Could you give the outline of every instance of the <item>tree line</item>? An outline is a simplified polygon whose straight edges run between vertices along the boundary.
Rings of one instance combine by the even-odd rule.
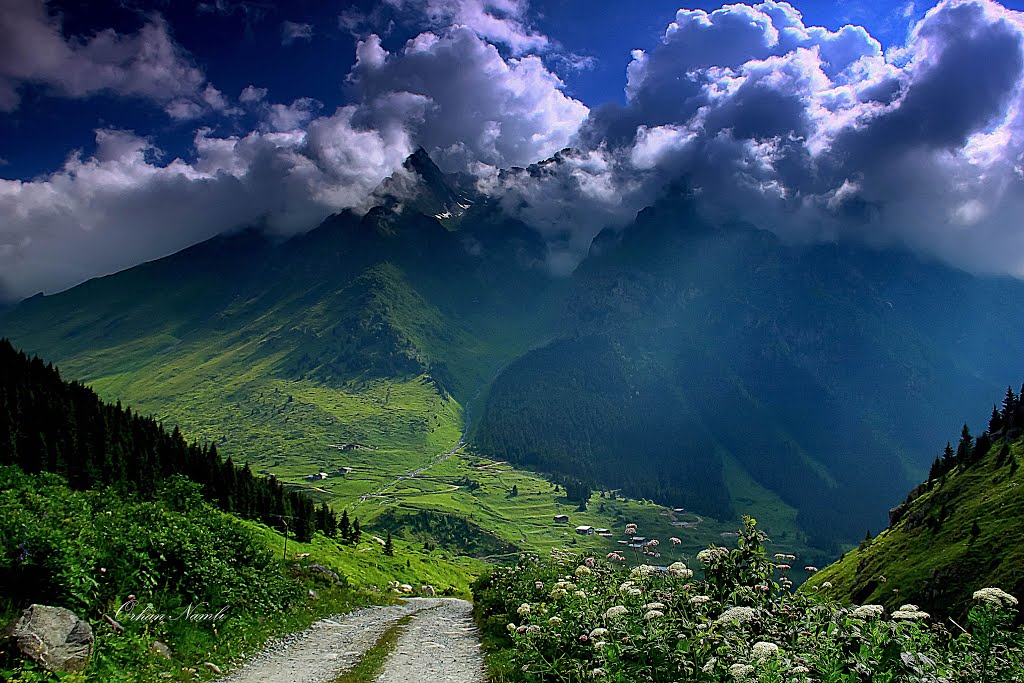
[[[27,473],[50,472],[64,476],[72,488],[81,490],[111,486],[146,499],[154,499],[159,481],[180,474],[202,485],[203,496],[225,511],[279,528],[285,527],[299,541],[308,541],[316,530],[352,543],[359,540],[359,521],[350,524],[346,513],[341,521],[325,502],[318,506],[313,499],[299,491],[291,490],[274,478],[255,475],[247,464],[238,467],[230,457],[223,460],[214,444],[188,443],[177,427],[169,433],[154,418],[143,416],[121,405],[103,402],[93,390],[78,382],[65,382],[55,367],[15,349],[8,339],[0,339],[0,464],[16,465]]]

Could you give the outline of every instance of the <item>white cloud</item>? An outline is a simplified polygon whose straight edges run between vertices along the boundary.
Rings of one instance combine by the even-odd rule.
[[[79,99],[105,90],[123,96],[144,98],[167,108],[169,114],[176,118],[194,118],[211,108],[204,98],[205,77],[172,38],[165,22],[158,16],[151,17],[136,34],[120,34],[108,28],[88,38],[64,38],[58,18],[50,15],[43,0],[7,0],[0,4],[0,111],[14,111],[20,104],[19,90],[23,84],[34,83],[46,86],[52,95]]]
[[[727,6],[715,11],[680,10],[655,50],[634,52],[627,74],[627,105],[595,109],[579,137],[584,149],[604,149],[612,163],[606,176],[620,186],[621,203],[637,211],[673,178],[685,179],[703,211],[717,219],[737,217],[796,239],[857,239],[879,244],[901,243],[967,268],[1024,275],[1024,232],[1018,230],[1024,185],[1024,16],[986,0],[947,0],[930,10],[911,32],[906,45],[883,55],[880,44],[861,27],[847,26],[835,31],[804,25],[801,14],[785,2]],[[627,213],[620,204],[586,221],[564,222],[562,227],[584,233],[570,240],[583,246],[602,226],[620,224]],[[572,187],[545,180],[535,183],[536,192],[514,187],[515,196],[529,195],[532,213],[547,202],[555,215],[571,198],[553,190]],[[553,228],[533,219],[546,232]]]
[[[319,116],[320,103],[304,97],[286,105],[266,103],[264,90],[249,86],[238,99],[261,113],[260,129],[241,136],[216,136],[207,128],[196,132],[193,161],[166,160],[150,141],[125,131],[97,130],[97,151],[89,158],[73,155],[59,171],[34,181],[0,180],[0,268],[10,295],[26,295],[38,290],[54,291],[98,274],[111,272],[172,252],[229,229],[256,224],[283,235],[310,229],[331,213],[347,207],[363,208],[377,184],[398,169],[418,144],[424,146],[451,169],[485,171],[492,168],[533,162],[565,146],[588,112],[585,106],[561,93],[561,83],[535,56],[507,60],[470,30],[459,27],[441,35],[422,34],[396,53],[384,52],[374,35],[358,47],[359,61],[348,78],[357,102]],[[206,87],[199,96],[206,107],[230,109],[220,92]],[[180,117],[193,116],[195,101],[183,99],[168,105]]]
[[[360,43],[357,50],[358,60],[349,79],[363,97],[362,120],[375,127],[402,121],[439,164],[448,169],[480,169],[480,165],[498,167],[527,164],[550,155],[568,145],[589,111],[586,106],[562,93],[563,83],[534,55],[504,60],[496,48],[465,27],[456,27],[443,34],[424,33],[411,40],[398,53],[386,53],[375,35]]]
[[[465,26],[486,40],[507,46],[515,55],[543,51],[552,46],[549,38],[530,27],[526,19],[528,4],[525,0],[384,0],[386,4],[398,10],[414,14],[418,22],[425,21],[436,30],[451,26]]]
[[[238,98],[240,103],[252,105],[263,101],[266,97],[268,92],[267,88],[260,88],[253,85],[249,85],[242,90]]]

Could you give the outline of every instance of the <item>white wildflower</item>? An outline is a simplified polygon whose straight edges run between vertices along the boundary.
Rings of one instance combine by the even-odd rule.
[[[589,638],[594,639],[601,637],[608,633],[608,629],[604,628],[594,628],[589,634]]]
[[[531,607],[528,603],[524,603],[517,609],[517,613],[522,616],[529,615],[531,611]]]
[[[704,604],[710,601],[712,599],[708,596],[704,595],[696,595],[689,599],[690,604],[698,605],[700,604]]]
[[[628,613],[628,610],[625,606],[617,605],[610,608],[606,611],[604,615],[606,619],[613,619],[624,615]]]
[[[619,588],[619,592],[626,592],[634,585],[634,581],[626,581],[621,584]]]
[[[721,614],[716,623],[723,624],[735,621],[736,622],[743,623],[752,620],[757,616],[753,608],[742,606],[730,608]]]
[[[929,614],[919,609],[917,605],[907,604],[900,607],[897,611],[893,613],[892,618],[896,620],[912,621],[929,618]]]
[[[607,645],[606,641],[602,640],[598,641],[594,641],[594,647],[599,649],[604,647]]]
[[[729,670],[730,674],[735,680],[740,681],[749,680],[752,673],[754,673],[754,667],[746,664],[736,663],[731,666]]]
[[[804,674],[809,673],[810,670],[804,666],[795,666],[791,671],[791,673],[798,674]]]
[[[639,577],[645,577],[653,573],[655,569],[652,565],[643,564],[636,567],[631,571],[630,576],[634,578]]]
[[[642,590],[639,588],[630,588],[627,592],[628,595],[635,597],[642,595]]]
[[[758,661],[775,657],[779,654],[779,649],[777,645],[770,642],[762,641],[757,643],[752,647],[751,656]]]
[[[596,668],[591,671],[591,676],[595,678],[601,678],[606,676],[606,671],[602,668]]]
[[[654,602],[643,605],[642,609],[647,610],[664,610],[666,606],[662,603],[658,602]]]
[[[665,616],[664,615],[663,612],[658,610],[651,610],[644,615],[644,619],[648,621]]]
[[[588,567],[584,565],[580,565],[582,566],[577,567],[574,573],[577,577],[584,576],[592,574],[592,570]]]
[[[997,607],[1012,607],[1018,605],[1018,600],[1012,595],[996,587],[987,587],[979,590],[973,593],[973,598],[978,601],[993,605]]]
[[[585,598],[587,597],[586,593],[582,590],[577,590],[572,594],[576,597],[581,598]]]
[[[558,600],[567,596],[568,595],[567,591],[561,588],[556,588],[551,592],[550,596],[552,600]]]
[[[884,613],[884,607],[876,604],[869,604],[855,608],[851,614],[852,617],[859,619],[867,619],[881,617]]]
[[[713,657],[702,666],[701,671],[705,673],[711,673],[715,667],[717,663],[717,658]]]
[[[560,617],[556,616],[552,616],[552,617],[548,619],[548,624],[551,625],[556,625],[562,623],[563,620]]]

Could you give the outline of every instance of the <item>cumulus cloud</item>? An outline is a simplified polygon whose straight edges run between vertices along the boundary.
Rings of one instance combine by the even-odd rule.
[[[411,143],[402,130],[380,131],[359,130],[352,126],[353,107],[344,107],[313,122],[307,131],[254,132],[242,137],[213,137],[207,129],[198,131],[194,143],[196,158],[191,164],[180,159],[161,164],[162,153],[147,140],[125,131],[99,130],[96,135],[97,149],[92,157],[71,156],[60,171],[34,181],[0,180],[0,268],[8,296],[23,296],[39,290],[55,291],[95,275],[116,271],[167,254],[227,230],[252,225],[285,235],[309,229],[337,208],[356,206],[411,152]]]
[[[196,136],[194,161],[165,161],[148,141],[126,133],[101,130],[93,157],[72,156],[62,170],[33,182],[0,181],[0,267],[15,294],[59,288],[175,249],[234,226],[261,223],[282,234],[307,229],[333,210],[362,206],[371,190],[421,144],[444,170],[474,173],[480,187],[549,240],[552,270],[566,273],[580,260],[599,229],[622,225],[669,188],[689,187],[701,211],[716,220],[743,219],[794,240],[854,239],[879,244],[905,244],[967,268],[1024,275],[1024,136],[1024,16],[987,0],[944,0],[918,20],[904,45],[884,49],[863,27],[808,27],[798,11],[785,2],[726,6],[714,11],[680,9],[654,49],[633,52],[626,72],[625,103],[591,110],[565,94],[562,83],[535,52],[551,42],[535,40],[518,2],[448,3],[434,7],[426,0],[392,0],[394,4],[438,13],[433,21],[461,23],[422,33],[398,49],[386,50],[375,33],[357,42],[355,64],[344,80],[352,103],[326,114],[313,99],[270,104],[264,90],[250,85],[238,98],[261,122],[252,133],[224,138],[203,129]],[[198,76],[186,93],[164,102],[174,116],[192,116],[194,107],[230,112],[230,102]],[[93,43],[63,44],[74,52]],[[8,85],[27,79],[4,74]]]
[[[164,107],[173,118],[193,118],[211,110],[220,111],[228,109],[228,105],[216,99],[211,104],[209,90],[204,88],[205,77],[171,36],[166,21],[155,15],[135,34],[120,34],[109,28],[89,37],[65,38],[58,19],[48,13],[44,0],[8,0],[0,4],[0,111],[15,111],[20,103],[20,88],[27,83],[42,85],[55,95],[79,99],[105,90],[123,96],[144,98]]]
[[[705,212],[716,219],[739,218],[799,240],[857,239],[877,244],[905,244],[967,268],[1024,275],[1024,237],[1019,218],[1024,192],[1024,16],[987,0],[946,0],[927,12],[910,33],[906,45],[887,51],[861,27],[847,26],[835,31],[805,25],[799,11],[782,2],[727,6],[714,11],[680,10],[653,51],[635,51],[627,70],[626,104],[595,109],[576,141],[586,151],[599,151],[610,163],[597,173],[615,190],[612,202],[592,201],[587,210],[607,209],[587,221],[563,222],[585,233],[569,240],[583,246],[604,225],[622,224],[622,216],[641,208],[673,179],[685,179]],[[545,181],[525,184],[508,180],[508,190],[525,219],[545,227],[545,220],[565,214],[573,183]],[[570,165],[556,165],[551,171],[571,176],[579,172]]]
[[[57,290],[94,275],[115,271],[174,251],[224,231],[256,224],[276,233],[289,234],[310,229],[329,214],[344,208],[364,208],[374,188],[397,169],[419,144],[453,170],[487,172],[497,168],[537,161],[565,146],[587,114],[587,107],[561,93],[562,84],[535,56],[504,60],[495,47],[464,26],[441,34],[423,33],[394,54],[383,49],[375,35],[360,43],[348,83],[356,101],[324,116],[319,102],[303,97],[289,104],[267,103],[265,90],[249,86],[239,98],[262,118],[257,130],[241,136],[218,136],[208,129],[198,130],[193,143],[194,160],[167,159],[149,140],[125,131],[98,130],[96,151],[90,158],[74,153],[59,171],[32,181],[0,180],[0,265],[10,297]],[[205,100],[211,107],[220,93],[204,89]]]
[[[562,93],[563,83],[534,55],[505,60],[493,45],[484,41],[467,27],[456,27],[443,34],[424,33],[409,41],[399,53],[385,52],[376,34],[357,44],[357,61],[348,80],[363,96],[360,120],[370,127],[384,126],[403,120],[414,136],[445,170],[472,170],[480,173],[482,165],[496,168],[527,164],[543,158],[568,145],[589,112],[588,107]]]
[[[258,103],[264,100],[268,93],[268,89],[257,87],[253,85],[249,85],[242,90],[238,98],[240,103],[250,105]]]

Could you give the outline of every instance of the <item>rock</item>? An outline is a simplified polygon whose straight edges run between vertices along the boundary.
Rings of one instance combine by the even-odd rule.
[[[154,641],[151,646],[151,649],[154,653],[167,659],[171,659],[171,653],[169,647],[161,641]]]
[[[406,594],[413,594],[413,589],[410,584],[401,584],[398,589],[401,593]]]
[[[204,666],[208,667],[212,672],[218,675],[222,673],[221,669],[215,664],[211,662],[204,662]]]
[[[435,597],[437,593],[435,588],[431,585],[421,585],[419,591],[420,595],[424,596]]]
[[[51,672],[78,672],[85,668],[92,651],[94,639],[90,625],[65,608],[33,604],[7,626],[2,635],[4,639],[11,638],[15,640],[19,650],[23,655],[39,662]]]
[[[321,564],[312,564],[305,568],[308,573],[313,574],[317,574],[326,579],[330,580],[336,585],[342,585],[342,581],[337,573]]]

